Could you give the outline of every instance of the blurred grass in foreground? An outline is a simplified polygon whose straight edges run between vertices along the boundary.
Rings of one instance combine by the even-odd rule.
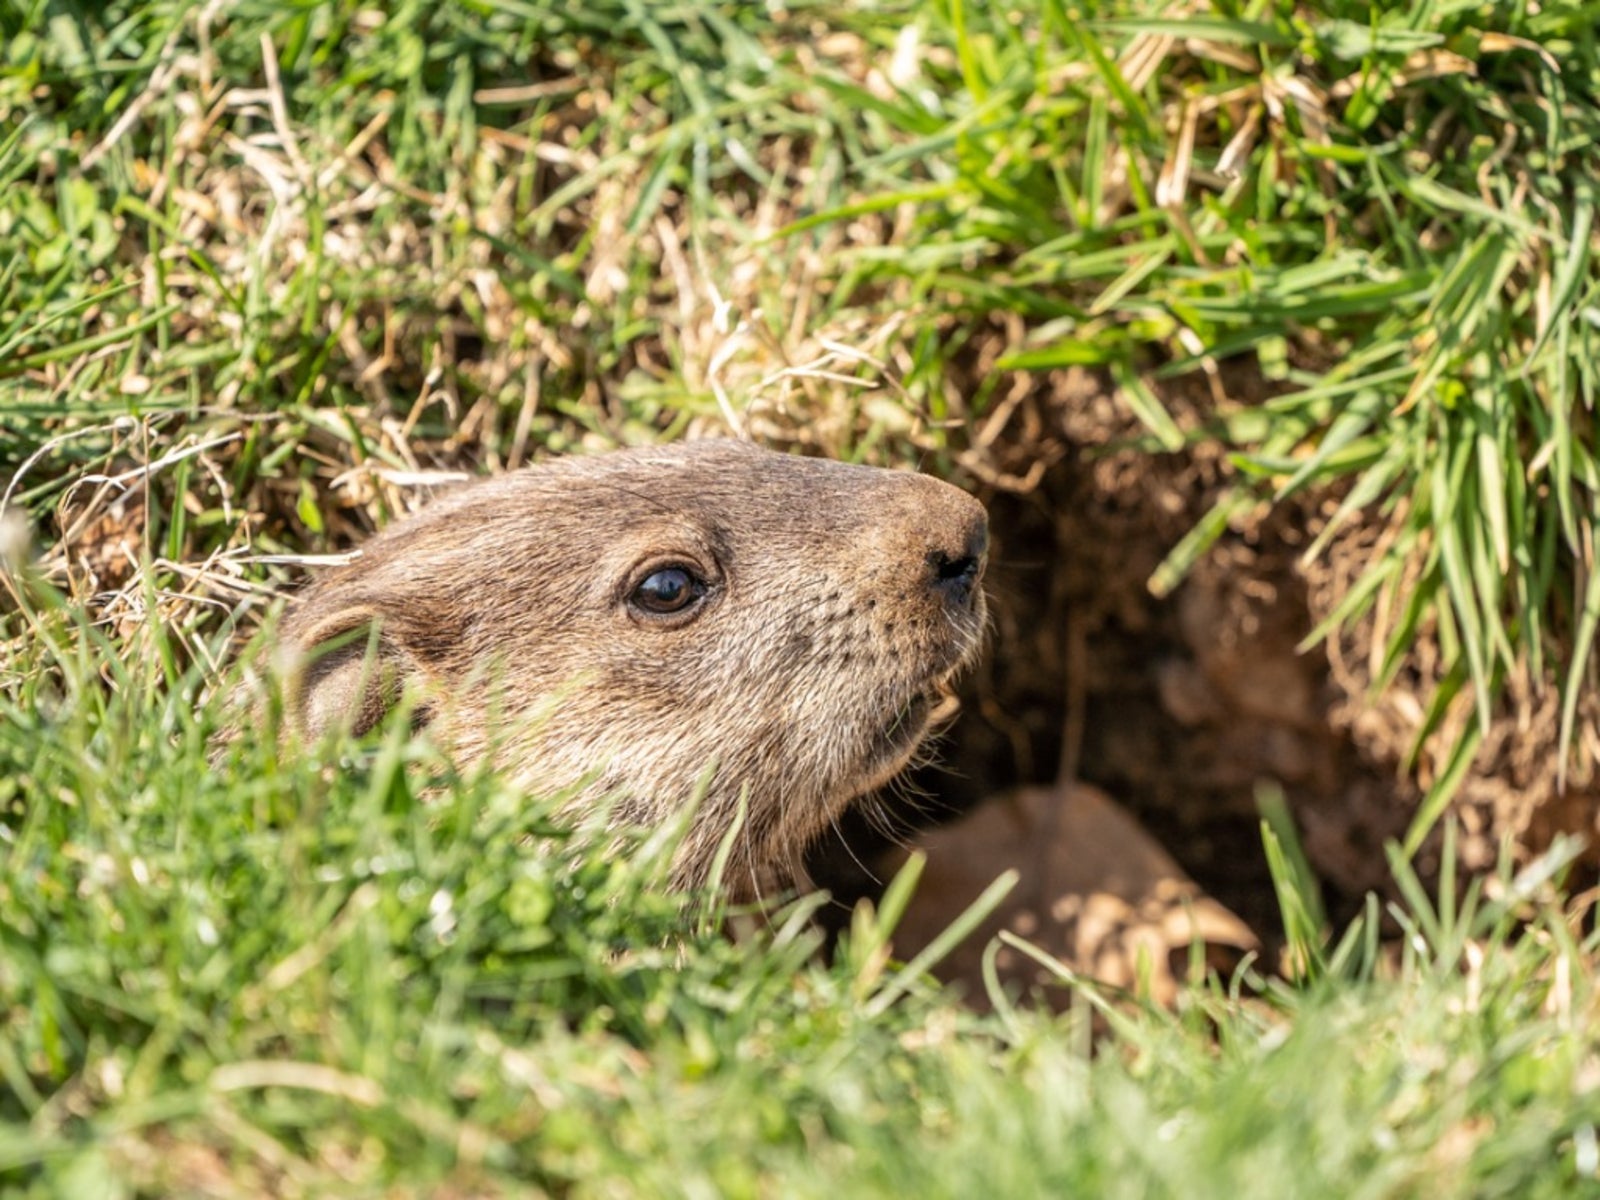
[[[154,657],[105,683],[72,617],[35,592],[41,653],[58,657],[53,685],[0,701],[0,1180],[36,1195],[520,1194],[528,1188],[574,1195],[967,1195],[1230,1196],[1565,1195],[1597,1177],[1600,1035],[1592,970],[1597,938],[1555,900],[1570,846],[1435,905],[1397,857],[1409,902],[1392,913],[1408,935],[1393,955],[1379,948],[1377,903],[1337,944],[1299,943],[1297,983],[1212,979],[1189,988],[1171,1014],[1075,981],[1073,1010],[1057,1018],[1008,1006],[981,1018],[874,952],[884,932],[867,913],[828,966],[818,962],[804,903],[738,943],[661,891],[665,847],[658,840],[610,857],[578,848],[544,805],[484,778],[456,778],[397,724],[371,743],[282,756],[270,722],[252,722],[211,769],[205,749],[221,713],[192,705],[202,668],[167,677]],[[1280,872],[1286,899],[1302,884]]]

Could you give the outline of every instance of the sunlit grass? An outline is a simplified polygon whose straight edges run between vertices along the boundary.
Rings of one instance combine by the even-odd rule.
[[[1377,907],[1334,943],[1301,925],[1298,982],[1270,982],[1253,972],[1188,988],[1171,1014],[1078,982],[1078,1002],[1059,1018],[1003,1003],[984,1018],[886,964],[874,949],[886,932],[867,911],[826,966],[800,908],[736,942],[662,890],[667,844],[605,853],[550,818],[550,806],[479,776],[458,777],[397,726],[360,746],[334,744],[285,755],[270,721],[249,721],[220,754],[211,740],[228,713],[192,702],[205,671],[197,665],[170,677],[154,654],[106,683],[72,648],[94,641],[35,590],[42,654],[57,646],[51,693],[13,689],[0,718],[0,1178],[55,1194],[322,1194],[327,1190],[500,1193],[528,1186],[587,1195],[974,1193],[1219,1196],[1244,1190],[1309,1196],[1559,1194],[1596,1174],[1595,935],[1557,900],[1571,846],[1435,901],[1397,857],[1407,903],[1389,916],[1406,936],[1385,950]],[[1298,911],[1314,904],[1280,865],[1279,892]]]

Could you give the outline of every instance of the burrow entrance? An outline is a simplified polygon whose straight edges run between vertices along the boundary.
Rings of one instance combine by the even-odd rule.
[[[1360,634],[1299,653],[1368,534],[1352,529],[1346,562],[1302,562],[1303,553],[1338,499],[1323,496],[1260,509],[1232,525],[1171,595],[1154,597],[1147,583],[1165,556],[1210,508],[1233,478],[1215,447],[1163,455],[1136,446],[1141,430],[1098,376],[1064,372],[1041,390],[1030,437],[1014,446],[1011,475],[1024,474],[1031,454],[1051,461],[1030,491],[987,490],[993,539],[988,589],[995,620],[990,653],[963,689],[964,710],[935,763],[914,776],[923,801],[899,806],[912,826],[944,822],[1017,785],[1049,783],[1063,774],[1100,787],[1138,818],[1203,888],[1246,920],[1270,946],[1281,925],[1261,840],[1258,787],[1281,786],[1336,929],[1356,914],[1368,891],[1393,894],[1383,843],[1403,837],[1422,795],[1415,778],[1402,767],[1427,688],[1419,681],[1374,707],[1345,657],[1361,652]],[[1463,792],[1463,859],[1467,868],[1490,865],[1501,835],[1508,832],[1527,850],[1539,850],[1555,831],[1588,829],[1596,805],[1581,789],[1560,799],[1545,794],[1547,779],[1519,777],[1517,762],[1537,760],[1544,733],[1519,733],[1506,713]],[[861,868],[886,841],[858,818],[816,854],[819,879],[845,903],[877,886]],[[1161,398],[1185,422],[1205,421],[1212,397],[1192,381],[1168,386]],[[1425,880],[1437,870],[1437,835],[1416,861]],[[1252,390],[1249,378],[1227,381],[1236,394]]]

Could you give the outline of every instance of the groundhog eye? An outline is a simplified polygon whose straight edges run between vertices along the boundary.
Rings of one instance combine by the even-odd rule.
[[[631,601],[635,607],[652,614],[675,614],[686,610],[705,594],[705,585],[687,569],[680,567],[666,567],[652,573],[639,583],[632,594]]]

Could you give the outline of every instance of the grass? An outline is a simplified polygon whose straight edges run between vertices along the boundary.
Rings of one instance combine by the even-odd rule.
[[[1600,1174],[1592,918],[1560,885],[1571,847],[1479,883],[1426,887],[1395,854],[1401,906],[1328,931],[1280,813],[1266,835],[1291,945],[1292,979],[1197,980],[1170,1014],[1066,980],[1072,1011],[971,1013],[876,952],[886,931],[866,913],[830,964],[817,961],[806,904],[740,943],[659,886],[660,844],[603,857],[491,778],[461,777],[399,737],[280,756],[270,730],[250,730],[212,763],[226,664],[291,572],[283,557],[334,550],[401,510],[437,471],[511,468],[536,456],[735,424],[771,440],[1018,488],[1031,482],[1059,370],[1102,370],[1150,452],[1223,448],[1230,488],[1150,582],[1171,591],[1210,542],[1269,503],[1312,496],[1328,515],[1307,550],[1308,571],[1359,533],[1372,545],[1315,634],[1352,647],[1368,688],[1415,686],[1423,702],[1407,767],[1429,786],[1410,844],[1435,825],[1488,730],[1512,724],[1549,760],[1549,783],[1590,781],[1595,633],[1592,182],[1599,114],[1593,17],[1582,5],[1233,5],[1158,17],[1124,0],[1095,5],[511,3],[0,3],[0,485],[38,541],[0,601],[0,1180],[25,1194],[615,1194],[1569,1195]],[[1192,375],[1207,401],[1175,404],[1171,382]]]
[[[1246,975],[1190,988],[1172,1014],[1077,984],[1075,1005],[1060,1018],[1008,1007],[980,1018],[871,950],[883,931],[865,919],[828,965],[818,961],[805,903],[738,943],[662,890],[664,842],[605,857],[575,848],[545,806],[483,777],[457,778],[397,728],[371,742],[281,756],[272,727],[248,728],[211,767],[205,756],[218,711],[194,705],[204,668],[168,677],[154,656],[104,686],[73,613],[38,611],[40,635],[59,670],[3,705],[0,740],[5,870],[0,876],[0,1178],[39,1195],[425,1194],[726,1195],[1007,1194],[1566,1195],[1596,1174],[1600,1034],[1591,968],[1598,936],[1553,888],[1573,847],[1435,905],[1409,873],[1399,951],[1381,949],[1377,906],[1335,946],[1304,944],[1306,972],[1294,986]]]

